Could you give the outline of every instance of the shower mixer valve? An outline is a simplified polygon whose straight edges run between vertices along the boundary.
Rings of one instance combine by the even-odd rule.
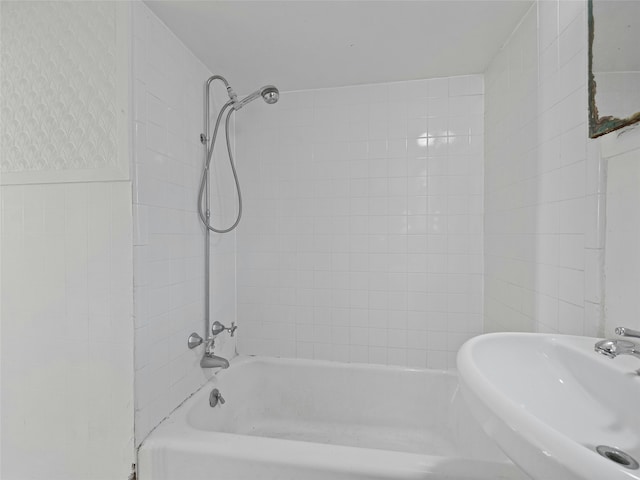
[[[227,327],[222,324],[218,321],[215,321],[211,328],[211,334],[207,341],[207,351],[212,350],[214,343],[215,337],[224,331],[227,331],[231,337],[234,337],[235,331],[239,328],[235,325],[235,321],[231,323],[231,327]],[[202,344],[204,340],[201,336],[194,332],[189,336],[188,341],[188,348],[192,349]]]
[[[225,330],[229,332],[232,336],[237,328],[234,321],[229,329],[218,321],[215,321],[211,328],[211,333],[205,344],[205,349],[203,357],[199,365],[203,368],[214,368],[218,367],[223,368],[228,368],[229,364],[228,360],[222,357],[216,356],[213,351],[216,337]]]
[[[238,327],[235,325],[235,321],[231,323],[231,327],[226,327],[218,321],[215,321],[212,326],[211,330],[212,336],[216,336],[224,331],[226,331],[231,335],[229,336],[233,337],[235,332]]]

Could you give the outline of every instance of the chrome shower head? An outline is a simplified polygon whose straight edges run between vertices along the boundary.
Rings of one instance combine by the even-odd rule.
[[[276,87],[272,85],[268,85],[261,89],[261,95],[267,104],[273,104],[277,102],[279,98],[279,91]]]
[[[273,104],[277,102],[279,98],[279,91],[275,86],[271,85],[267,85],[254,92],[243,99],[234,103],[233,108],[236,110],[238,110],[255,99],[261,96],[267,104]]]

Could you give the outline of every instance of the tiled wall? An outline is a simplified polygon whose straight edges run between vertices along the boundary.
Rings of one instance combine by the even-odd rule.
[[[199,366],[203,346],[190,351],[186,345],[189,334],[195,331],[204,337],[204,231],[195,212],[203,158],[203,148],[198,138],[203,128],[203,84],[211,74],[141,1],[134,4],[134,148],[134,259],[136,426],[136,442],[140,443],[152,429],[190,394],[206,381],[211,372],[202,370]],[[235,302],[234,239],[233,235],[222,238],[212,237],[212,262],[216,267],[212,280],[212,308],[216,319],[229,323],[235,319]],[[224,343],[226,338],[222,335],[215,353],[228,356],[234,353],[233,342]],[[212,208],[215,213],[225,198],[213,190]],[[223,221],[214,214],[214,221]]]
[[[133,436],[133,353],[130,182],[1,186],[2,331],[2,479],[12,480],[28,478],[100,479],[127,478],[134,459]]]
[[[103,177],[103,166],[128,163],[126,138],[118,136],[117,115],[129,113],[109,104],[113,99],[115,78],[122,73],[110,60],[122,53],[115,44],[118,31],[128,32],[128,6],[114,3],[3,2],[1,66],[3,120],[0,124],[2,142],[0,175],[11,175],[13,185],[0,186],[0,217],[3,225],[0,240],[0,311],[2,330],[1,353],[1,478],[8,480],[37,479],[127,479],[136,456],[133,441],[133,363],[131,211],[131,184],[125,169],[124,181],[112,182],[110,176]],[[72,183],[79,168],[98,182]],[[104,68],[101,81],[94,84],[96,64]],[[95,99],[86,98],[87,83]],[[92,56],[105,56],[97,62]]]
[[[245,198],[245,216],[238,230],[238,315],[240,320],[239,351],[243,353],[442,368],[454,367],[458,345],[482,330],[483,100],[483,79],[480,75],[284,93],[275,106],[257,102],[237,112],[236,120],[239,175]]]
[[[633,130],[614,132],[602,138],[603,154],[608,164],[607,192],[606,253],[605,269],[606,273],[606,309],[605,334],[610,337],[616,327],[623,326],[640,330],[640,253],[638,249],[640,242],[640,177],[640,126],[636,125]]]
[[[485,330],[547,331],[574,334],[596,335],[602,330],[602,261],[604,242],[604,171],[595,142],[588,139],[587,112],[587,42],[586,1],[537,1],[505,46],[494,59],[486,72],[485,226]]]

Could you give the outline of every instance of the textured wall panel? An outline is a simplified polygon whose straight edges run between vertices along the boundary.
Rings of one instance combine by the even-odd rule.
[[[1,19],[2,41],[1,95],[2,121],[2,158],[0,170],[3,174],[22,172],[43,172],[114,168],[118,165],[118,77],[117,2],[3,2]]]

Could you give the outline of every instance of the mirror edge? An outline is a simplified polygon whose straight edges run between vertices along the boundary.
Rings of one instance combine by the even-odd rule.
[[[599,117],[599,114],[595,99],[596,95],[596,84],[593,72],[593,53],[594,31],[593,0],[587,0],[588,20],[588,81],[589,113],[589,138],[596,138],[640,121],[640,111],[629,117],[621,119],[611,116]]]

